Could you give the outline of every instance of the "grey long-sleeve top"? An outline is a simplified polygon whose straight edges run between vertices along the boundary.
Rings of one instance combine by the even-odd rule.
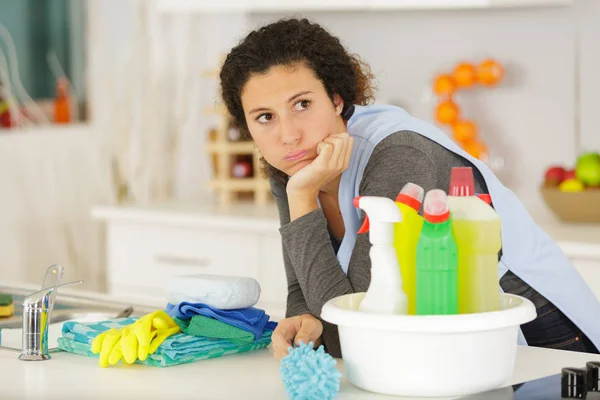
[[[370,271],[371,265],[369,256],[370,244],[368,234],[358,235],[349,264],[347,276],[343,271],[336,257],[339,241],[330,234],[325,217],[321,209],[317,209],[291,222],[285,186],[271,179],[271,190],[275,198],[279,212],[283,254],[288,286],[286,317],[309,313],[320,319],[322,306],[329,300],[340,295],[367,291],[371,275]],[[476,192],[487,193],[485,182],[477,169],[467,160],[447,150],[440,145],[414,132],[400,131],[390,135],[376,146],[369,160],[359,187],[359,194],[363,196],[384,196],[394,200],[406,182],[412,182],[421,186],[426,191],[437,188],[447,191],[449,187],[451,168],[464,166],[473,167]],[[337,327],[322,320],[324,328],[322,339],[326,351],[334,357],[342,357]],[[362,212],[361,223],[365,216]]]

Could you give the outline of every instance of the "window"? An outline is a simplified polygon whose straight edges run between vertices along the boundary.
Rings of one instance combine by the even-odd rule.
[[[85,119],[85,66],[86,2],[82,0],[0,0],[0,128],[14,127],[40,123],[44,118],[51,123],[80,121]],[[61,92],[67,95],[61,100]],[[66,106],[61,108],[61,103]]]

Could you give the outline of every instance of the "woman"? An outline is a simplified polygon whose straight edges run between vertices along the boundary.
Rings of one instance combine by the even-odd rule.
[[[280,322],[272,337],[275,358],[285,357],[292,342],[322,344],[333,357],[342,356],[336,327],[319,319],[322,306],[330,299],[344,294],[366,291],[370,282],[369,235],[355,235],[365,216],[351,202],[356,195],[395,197],[407,182],[413,182],[428,190],[436,188],[448,190],[451,167],[469,166],[474,170],[477,192],[490,193],[502,223],[503,246],[499,264],[500,287],[505,291],[529,298],[536,305],[538,317],[521,328],[528,345],[597,353],[600,342],[600,324],[594,320],[600,313],[600,304],[560,250],[532,221],[517,198],[500,183],[486,165],[465,153],[437,128],[412,117],[399,107],[366,105],[372,101],[371,75],[366,65],[346,51],[337,39],[317,24],[305,20],[289,19],[270,24],[250,33],[226,58],[220,74],[222,97],[235,124],[255,142],[264,158],[280,216],[282,243],[288,286],[286,318]]]

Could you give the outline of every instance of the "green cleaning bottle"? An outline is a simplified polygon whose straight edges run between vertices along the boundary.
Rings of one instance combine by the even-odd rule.
[[[416,263],[416,315],[449,315],[458,313],[458,254],[456,242],[453,233],[451,216],[448,208],[446,192],[439,189],[429,190],[425,197],[424,206],[424,221],[417,246]]]

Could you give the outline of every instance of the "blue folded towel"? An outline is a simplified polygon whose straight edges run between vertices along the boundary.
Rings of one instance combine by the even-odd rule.
[[[265,330],[258,341],[241,345],[237,344],[225,339],[218,339],[188,335],[184,333],[179,333],[171,336],[162,343],[154,354],[149,355],[145,361],[136,360],[136,363],[162,367],[174,365],[231,354],[239,353],[263,348],[270,345],[272,330]],[[58,338],[58,347],[65,351],[90,356],[99,357],[91,352],[91,344],[97,335],[112,328],[118,329],[135,322],[138,318],[122,318],[92,323],[64,322],[62,329],[62,336]]]
[[[210,317],[239,328],[254,334],[255,340],[259,340],[265,330],[274,330],[277,325],[275,321],[269,321],[269,315],[263,310],[252,307],[240,309],[228,310],[221,310],[202,303],[194,303],[182,302],[177,305],[167,304],[166,311],[171,317],[177,317],[181,319],[188,319],[196,315],[201,315],[206,317]]]

